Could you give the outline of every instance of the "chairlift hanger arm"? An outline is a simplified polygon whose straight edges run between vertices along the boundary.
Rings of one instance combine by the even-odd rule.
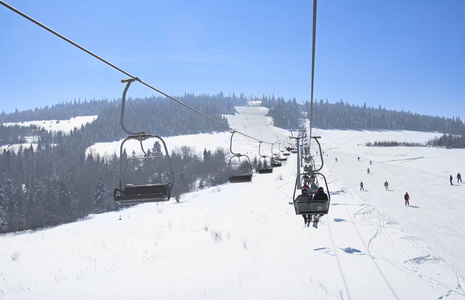
[[[321,146],[318,139],[321,137],[319,136],[313,136],[312,138],[316,141],[319,149],[319,152],[321,161],[321,165],[319,169],[315,170],[315,172],[317,172],[321,170],[323,168],[324,164],[324,160],[322,152]]]
[[[259,156],[262,157],[267,157],[265,155],[261,154],[261,147],[262,141],[260,141],[259,144],[259,149],[258,153],[259,151]]]
[[[235,153],[232,148],[233,141],[233,137],[236,132],[237,131],[232,131],[232,133],[230,139],[230,150],[231,154],[233,154],[235,156],[239,156],[242,154],[238,153]]]
[[[132,78],[120,81],[123,83],[126,83],[125,89],[124,89],[122,97],[121,112],[120,122],[122,127],[123,131],[129,135],[135,135],[140,136],[146,134],[143,132],[132,132],[126,129],[125,125],[124,124],[124,115],[126,98],[127,92],[132,82],[137,81],[135,80],[140,81],[136,76],[136,78]]]

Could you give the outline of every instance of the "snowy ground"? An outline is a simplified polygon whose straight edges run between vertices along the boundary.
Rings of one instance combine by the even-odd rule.
[[[76,117],[66,120],[49,120],[33,121],[14,123],[2,123],[3,126],[13,126],[17,125],[27,127],[33,125],[51,132],[56,132],[60,131],[66,134],[68,134],[75,129],[80,129],[82,125],[85,125],[93,122],[97,119],[98,115],[94,115],[92,116],[80,116]],[[37,137],[26,137],[26,143],[20,144],[16,144],[0,146],[0,151],[3,152],[4,150],[18,152],[21,147],[24,149],[29,148],[32,146],[34,150],[37,148]]]
[[[51,120],[31,121],[16,123],[17,122],[11,123],[3,123],[2,126],[12,126],[17,125],[27,127],[33,125],[46,130],[54,132],[60,131],[65,133],[69,133],[75,129],[75,128],[79,129],[83,125],[87,125],[85,124],[91,123],[97,119],[98,115],[91,116],[82,116],[74,117],[70,119],[66,120]]]
[[[401,147],[391,148],[371,148],[364,146],[366,142],[389,140],[413,142],[424,142],[439,134],[401,131],[361,131],[317,130],[325,153],[325,166],[322,171],[328,177],[332,203],[329,214],[322,219],[318,229],[304,227],[303,218],[295,215],[291,200],[296,173],[296,155],[291,155],[287,163],[270,174],[254,175],[252,183],[228,184],[184,195],[179,203],[145,204],[115,212],[92,216],[82,221],[47,229],[0,236],[0,299],[289,299],[465,299],[461,283],[465,278],[465,215],[465,184],[449,184],[449,174],[455,176],[464,166],[464,150]],[[240,114],[230,118],[230,126],[263,139],[274,141],[286,137],[288,133],[272,126],[261,107],[240,108]],[[166,139],[170,147],[186,144],[200,150],[204,148],[229,147],[229,134],[178,137]],[[236,151],[253,153],[257,151],[258,143],[237,137]],[[411,207],[404,207],[403,194],[408,191],[411,196]],[[359,191],[360,180],[365,183],[365,191]],[[388,180],[389,191],[384,190],[383,183]]]

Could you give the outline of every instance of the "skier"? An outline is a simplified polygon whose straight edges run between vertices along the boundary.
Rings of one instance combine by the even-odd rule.
[[[367,174],[370,174],[370,168],[367,168]]]
[[[316,200],[328,200],[328,196],[327,195],[324,191],[323,187],[319,187],[318,190],[319,191],[315,194],[313,199]]]
[[[460,180],[460,183],[462,183],[461,176],[461,174],[459,173],[457,173],[457,182],[458,184]]]
[[[404,196],[405,202],[405,206],[409,206],[409,201],[410,197],[407,191],[406,194]]]
[[[335,162],[337,162],[337,156],[335,159]]]
[[[310,188],[306,182],[305,182],[301,189],[302,189],[302,195],[307,195],[310,189]]]
[[[318,192],[313,196],[313,200],[322,201],[328,201],[328,196],[324,191],[323,187],[319,187],[318,190]],[[316,229],[317,227],[317,225],[320,219],[324,214],[315,215],[317,214],[315,214],[313,218],[313,225]],[[311,222],[311,215],[309,219]],[[308,224],[307,225],[308,227]]]
[[[454,176],[450,175],[450,184],[453,185],[453,177]]]
[[[311,197],[312,196],[308,195],[308,188],[309,190],[308,184],[307,186],[306,184],[306,182],[302,188],[302,196],[310,197],[309,201],[310,199],[311,201]],[[311,219],[311,215],[302,215],[302,216],[304,220],[304,225],[305,223],[308,227],[308,223],[309,223]],[[306,185],[306,189],[305,187]]]
[[[386,180],[384,184],[385,190],[389,190],[388,187],[388,183]]]
[[[360,184],[360,190],[364,190],[364,185],[362,181]]]

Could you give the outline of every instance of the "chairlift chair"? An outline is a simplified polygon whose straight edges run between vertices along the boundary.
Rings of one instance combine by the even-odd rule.
[[[287,161],[287,157],[284,150],[281,150],[281,143],[279,143],[279,149],[280,153],[279,155],[279,159],[281,162],[286,161]]]
[[[250,159],[247,155],[238,153],[234,153],[232,149],[232,142],[235,131],[233,131],[231,136],[230,143],[230,151],[232,155],[229,161],[229,183],[235,183],[250,182],[252,181],[253,169]]]
[[[281,167],[282,165],[282,160],[281,162],[279,154],[273,154],[272,157],[272,167]]]
[[[150,202],[158,202],[170,200],[174,182],[174,173],[172,169],[168,150],[164,141],[161,137],[141,132],[131,132],[126,129],[124,125],[124,113],[126,93],[131,83],[138,78],[123,80],[127,84],[122,96],[121,121],[121,128],[130,135],[122,141],[120,148],[120,172],[119,187],[114,189],[114,200],[120,204],[136,204]],[[143,142],[150,144],[151,141],[160,143],[163,147],[163,152],[160,146],[160,153],[154,153],[154,151],[146,151]],[[138,143],[140,152],[136,154],[134,147],[131,149],[125,146],[132,143]],[[128,153],[128,148],[135,153],[123,161],[124,155]],[[158,177],[158,172],[164,172],[164,176]],[[162,164],[162,169],[157,168]],[[153,178],[156,173],[158,178]]]
[[[271,157],[264,155],[261,152],[261,146],[262,142],[260,142],[259,145],[259,149],[258,168],[258,173],[261,174],[269,174],[273,172],[272,161]]]
[[[251,182],[253,173],[252,165],[248,156],[240,154],[236,154],[231,157],[229,163],[229,169],[230,173],[229,178],[229,182],[234,183],[247,182]]]
[[[114,189],[114,200],[121,204],[135,204],[149,202],[156,202],[169,201],[174,183],[174,177],[165,143],[160,137],[146,134],[144,135],[127,137],[122,143],[120,149],[120,177],[119,188]],[[142,147],[142,141],[150,141],[154,139],[161,141],[164,147],[165,154],[159,155],[148,155]],[[124,162],[123,158],[125,151],[125,144],[132,140],[136,140],[140,142],[143,155],[136,155],[128,157]],[[164,162],[163,170],[153,167],[159,160]],[[162,176],[157,173],[154,173],[155,169],[158,172],[164,172]],[[154,174],[158,174],[157,178],[154,178]]]
[[[298,175],[296,179],[293,197],[293,202],[296,214],[297,215],[317,215],[319,219],[322,215],[327,214],[329,210],[330,202],[330,195],[326,179],[324,175],[318,172],[312,174],[306,173],[302,173]],[[318,200],[314,199],[316,193],[311,190],[311,192],[307,194],[300,194],[301,188],[300,183],[304,176],[312,176],[313,174],[317,178],[322,178],[324,183],[323,187],[327,196],[328,196],[328,200]],[[321,183],[318,187],[322,187]]]
[[[273,153],[273,148],[274,144],[273,143],[271,148],[272,156],[271,158],[272,162],[272,167],[281,167],[282,165],[282,161],[280,159],[280,155],[277,153]]]

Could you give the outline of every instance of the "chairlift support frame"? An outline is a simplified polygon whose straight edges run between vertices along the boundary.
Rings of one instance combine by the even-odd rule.
[[[150,202],[156,202],[169,201],[171,197],[172,189],[174,185],[174,173],[172,169],[171,163],[168,150],[165,141],[159,136],[148,134],[144,132],[132,132],[126,129],[124,125],[124,115],[126,95],[131,83],[137,80],[139,79],[135,78],[121,81],[127,84],[123,92],[120,123],[124,132],[128,134],[128,137],[123,140],[120,146],[120,165],[119,188],[114,189],[114,200],[120,204],[136,204]],[[158,158],[166,158],[168,163],[168,180],[162,183],[132,184],[126,182],[127,169],[130,160],[136,160],[155,159]],[[125,143],[132,140],[138,140],[144,156],[140,157],[131,157],[126,160],[126,167],[123,167],[123,156]],[[142,142],[149,139],[153,139],[161,141],[165,155],[147,155]]]

